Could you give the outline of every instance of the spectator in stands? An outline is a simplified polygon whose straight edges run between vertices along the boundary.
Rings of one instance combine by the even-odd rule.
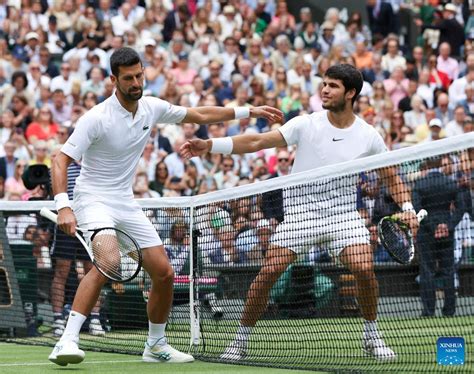
[[[465,88],[465,97],[464,99],[459,101],[458,104],[459,105],[463,106],[466,113],[468,115],[473,118],[474,114],[474,85],[472,84],[467,84]]]
[[[169,182],[170,177],[165,161],[161,161],[156,164],[155,169],[154,176],[149,185],[150,189],[159,192],[160,196],[164,196],[165,189]]]
[[[23,182],[22,177],[24,171],[27,164],[24,160],[17,160],[15,163],[15,168],[12,176],[8,177],[5,181],[5,195],[13,194],[17,194],[23,201],[26,197],[27,190]]]
[[[8,140],[3,146],[5,154],[6,155],[0,158],[0,177],[2,177],[4,181],[14,176],[16,166],[17,158],[14,154],[16,147],[14,143]]]
[[[443,92],[438,95],[436,109],[435,107],[436,117],[441,120],[443,129],[447,124],[448,122],[454,119],[454,114],[453,110],[449,106],[449,96],[445,93]]]
[[[449,44],[451,48],[451,52],[454,57],[458,57],[462,54],[460,48],[464,43],[465,39],[465,35],[463,27],[459,23],[456,19],[455,16],[457,12],[457,9],[455,5],[448,2],[443,8],[442,19],[437,25],[431,25],[423,26],[426,28],[435,29],[440,31],[439,41],[439,45],[445,42]]]
[[[272,52],[270,59],[272,61],[273,65],[276,69],[282,68],[286,71],[292,68],[297,57],[297,53],[289,48],[291,48],[290,41],[286,35],[281,34],[276,37],[275,41],[277,48],[276,50]]]
[[[457,79],[459,75],[459,64],[457,60],[451,57],[450,58],[451,52],[451,48],[449,43],[444,42],[439,45],[439,55],[437,61],[437,70],[446,73],[451,81]]]
[[[220,170],[214,174],[214,178],[216,182],[217,188],[219,190],[234,187],[236,186],[239,180],[238,175],[234,172],[235,164],[234,160],[232,156],[225,155],[222,158],[220,166]]]
[[[395,32],[395,18],[394,14],[393,9],[390,3],[379,1],[381,0],[367,0],[367,11],[369,22],[370,28],[372,35],[379,34],[385,37],[391,33]]]
[[[72,107],[67,102],[66,97],[62,89],[59,88],[52,92],[52,103],[50,106],[51,111],[53,114],[53,118],[54,122],[58,124],[62,124],[70,120],[72,112]]]
[[[176,275],[183,274],[183,272],[189,257],[189,244],[190,246],[189,230],[188,226],[185,221],[177,219],[171,226],[170,233],[170,237],[164,240],[164,246],[171,264]]]
[[[405,125],[407,126],[414,132],[418,126],[426,124],[426,116],[425,114],[426,108],[421,97],[415,94],[412,94],[410,102],[411,110],[407,111],[403,113]]]
[[[397,65],[393,70],[389,78],[383,81],[385,88],[385,90],[392,101],[397,108],[399,103],[402,98],[404,98],[408,94],[408,90],[409,80],[405,78],[403,68]]]
[[[461,219],[462,213],[459,206],[458,193],[458,188],[454,181],[447,177],[439,171],[442,160],[438,159],[427,159],[423,167],[424,174],[415,183],[413,190],[413,203],[416,210],[427,209],[428,215],[421,223],[417,238],[420,266],[420,290],[423,307],[422,316],[429,317],[435,315],[436,297],[435,273],[438,271],[441,275],[442,287],[444,291],[444,297],[443,316],[453,316],[455,312],[454,265],[454,241],[453,236],[454,228]],[[451,204],[455,204],[454,214],[451,213]]]
[[[27,139],[30,144],[35,144],[37,140],[43,140],[48,141],[56,136],[57,131],[58,133],[59,126],[53,120],[52,113],[48,105],[43,105],[39,110],[35,121],[31,123],[27,126],[25,135]]]
[[[464,107],[460,105],[458,105],[454,110],[454,119],[447,123],[445,129],[446,136],[449,137],[463,134],[464,132],[464,128],[463,130],[465,119],[466,121],[466,113]]]
[[[10,139],[11,135],[14,130],[14,126],[13,122],[14,116],[12,111],[8,110],[4,111],[6,112],[3,112],[0,118],[0,149],[4,147],[2,146]]]
[[[439,118],[435,118],[429,121],[429,133],[427,137],[422,141],[426,143],[434,141],[441,139],[443,137],[442,126],[443,126],[441,120],[437,119]]]
[[[41,164],[45,165],[49,168],[51,165],[51,160],[48,153],[48,149],[46,141],[42,140],[37,140],[34,145],[34,154],[32,158],[29,163],[31,165]]]

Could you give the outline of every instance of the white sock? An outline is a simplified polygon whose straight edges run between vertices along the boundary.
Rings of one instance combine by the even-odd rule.
[[[364,335],[367,336],[371,336],[378,335],[377,325],[377,321],[376,320],[370,321],[372,320],[364,320]]]
[[[161,323],[156,324],[149,321],[149,330],[148,341],[147,339],[148,344],[153,345],[156,341],[161,339],[165,337],[165,333],[166,323]]]
[[[71,311],[63,334],[60,340],[63,341],[67,340],[68,341],[73,341],[77,343],[79,342],[79,335],[81,328],[87,317],[76,311]]]
[[[241,324],[240,323],[236,334],[236,340],[240,342],[242,342],[246,344],[252,332],[253,328],[254,327],[248,326],[244,326]]]

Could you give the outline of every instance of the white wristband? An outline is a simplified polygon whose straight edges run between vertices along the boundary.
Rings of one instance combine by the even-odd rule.
[[[64,192],[65,193],[60,193],[54,196],[54,199],[57,212],[58,211],[63,208],[67,207],[71,207],[71,204],[68,197],[68,194]]]
[[[210,152],[212,153],[231,154],[233,149],[233,141],[231,137],[226,137],[222,138],[219,138],[211,139],[212,144]]]
[[[411,202],[404,202],[402,205],[402,211],[405,212],[406,212],[410,211],[415,212],[415,210]]]
[[[235,107],[234,109],[235,115],[235,119],[239,119],[248,118],[250,117],[250,109],[247,107]]]

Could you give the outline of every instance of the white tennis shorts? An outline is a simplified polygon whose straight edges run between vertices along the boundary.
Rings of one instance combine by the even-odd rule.
[[[121,199],[109,200],[103,197],[88,195],[79,195],[74,198],[73,208],[79,227],[87,229],[94,229],[102,227],[114,227],[122,230],[134,238],[142,249],[162,245],[162,242],[156,230],[139,205],[133,199]]]
[[[357,211],[352,211],[342,214],[336,214],[332,215],[324,214],[318,214],[311,212],[286,214],[283,222],[278,225],[271,239],[271,243],[280,247],[287,248],[299,255],[313,246],[317,245],[323,249],[327,249],[332,257],[337,257],[347,247],[351,245],[370,243],[370,235],[362,219]]]

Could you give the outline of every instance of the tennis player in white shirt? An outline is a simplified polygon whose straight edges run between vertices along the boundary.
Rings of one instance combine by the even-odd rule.
[[[118,226],[135,238],[142,249],[144,269],[150,274],[152,285],[147,306],[149,322],[149,335],[145,345],[143,360],[149,362],[189,362],[194,360],[192,356],[178,351],[167,344],[165,333],[166,322],[172,305],[174,274],[160,238],[150,222],[133,199],[132,182],[140,157],[149,138],[152,125],[159,123],[192,123],[205,124],[249,117],[262,117],[273,122],[282,121],[282,114],[279,110],[266,106],[251,108],[196,107],[190,108],[176,106],[154,97],[142,97],[144,82],[144,70],[138,54],[132,48],[122,48],[115,51],[110,58],[111,78],[116,88],[115,94],[83,115],[79,120],[73,133],[54,160],[52,167],[52,183],[58,217],[58,225],[67,234],[74,235],[77,227],[91,229],[95,227]],[[49,360],[62,366],[81,362],[86,354],[78,347],[80,328],[98,299],[102,286],[108,281],[94,266],[79,284],[64,333],[50,355]],[[74,160],[82,160],[82,170],[76,182],[73,202],[69,201],[66,191],[67,185],[67,167]]]
[[[285,217],[271,238],[271,248],[266,252],[264,264],[249,289],[244,309],[235,339],[227,348],[221,357],[230,360],[241,360],[246,354],[247,342],[256,323],[266,309],[270,289],[287,267],[296,259],[298,254],[315,244],[323,242],[328,248],[356,278],[358,300],[364,320],[362,348],[369,355],[379,360],[395,360],[396,353],[387,346],[378,331],[376,318],[377,314],[378,286],[373,267],[373,255],[369,242],[369,233],[356,208],[356,179],[351,185],[346,179],[340,183],[336,180],[329,186],[317,186],[307,195],[301,196],[300,190],[288,190],[285,197]],[[330,66],[325,75],[321,94],[324,111],[294,118],[277,130],[259,134],[248,134],[208,140],[190,140],[182,146],[181,152],[184,157],[201,155],[207,152],[243,154],[269,148],[296,145],[297,149],[292,173],[298,172],[381,153],[387,150],[382,138],[375,129],[353,113],[353,104],[363,85],[362,74],[350,64]],[[418,222],[411,202],[410,193],[392,167],[379,170],[379,175],[389,187],[392,196],[402,209],[399,217],[409,224],[415,235],[418,227]]]

